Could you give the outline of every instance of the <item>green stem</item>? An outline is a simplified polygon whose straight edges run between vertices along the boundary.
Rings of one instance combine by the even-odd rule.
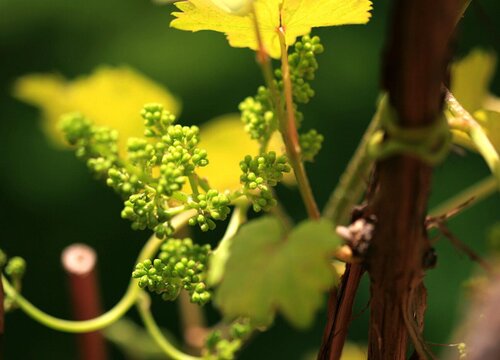
[[[26,314],[35,320],[44,325],[55,330],[66,332],[75,333],[92,332],[109,326],[123,316],[135,302],[140,291],[137,281],[132,278],[125,294],[122,298],[112,309],[98,317],[89,320],[81,321],[73,321],[58,318],[48,314],[39,309],[18,293],[6,278],[2,274],[2,281],[6,295],[12,299]],[[141,251],[137,259],[137,263],[150,258],[157,252],[162,242],[153,235],[147,242]],[[172,219],[172,226],[177,229],[183,226],[196,211],[188,211]]]
[[[187,203],[189,198],[189,196],[183,192],[179,191],[174,191],[171,197],[176,200],[180,201],[182,203]]]
[[[254,26],[258,45],[258,52],[257,59],[262,71],[265,82],[271,94],[270,98],[271,108],[275,109],[276,118],[278,119],[278,123],[281,123],[282,119],[285,119],[284,107],[282,106],[281,95],[276,85],[273,75],[273,70],[270,58],[265,49],[262,39],[262,37],[259,26],[258,17],[254,5],[252,5],[252,10]],[[272,133],[267,138],[262,141],[260,145],[259,153],[265,152],[269,143]]]
[[[294,172],[300,192],[307,210],[309,217],[313,219],[319,219],[320,213],[315,201],[301,158],[301,153],[296,126],[295,115],[293,106],[292,87],[290,77],[286,44],[285,43],[283,29],[278,32],[282,49],[282,69],[285,92],[286,113],[283,111],[283,107],[281,103],[281,96],[274,81],[272,68],[269,57],[265,49],[263,44],[255,8],[253,8],[253,17],[257,40],[259,45],[258,58],[265,80],[266,84],[270,90],[279,124],[280,131],[282,135],[291,166]]]
[[[236,206],[224,235],[217,247],[213,252],[210,260],[209,273],[208,271],[207,281],[210,286],[217,284],[222,278],[225,265],[230,253],[230,248],[233,238],[242,224],[247,221],[247,211],[249,206],[249,202],[244,202]]]
[[[385,103],[386,95],[383,95],[379,101],[377,110],[365,132],[357,148],[346,169],[341,176],[338,184],[332,193],[323,211],[323,216],[329,219],[335,224],[344,224],[348,221],[352,208],[359,200],[366,186],[366,182],[374,162],[367,154],[367,149],[374,133],[379,128],[383,104]]]
[[[217,247],[213,252],[213,255],[229,250],[227,246],[229,243],[230,239],[232,239],[242,224],[247,221],[247,216],[246,214],[250,203],[243,203],[243,204],[236,206],[225,232]]]
[[[257,15],[254,4],[252,4],[252,8],[253,22],[254,27],[258,45],[257,60],[261,68],[264,78],[265,82],[271,93],[271,97],[273,102],[274,107],[277,113],[278,118],[280,118],[283,112],[281,104],[279,92],[274,81],[273,75],[273,71],[270,59],[268,54],[265,49],[262,39]]]
[[[201,178],[197,175],[196,175],[198,182],[198,183],[203,190],[203,191],[208,192],[211,188],[208,182],[205,178]]]
[[[281,27],[278,31],[279,39],[281,50],[281,66],[283,79],[286,109],[286,118],[280,118],[280,132],[282,133],[288,157],[292,168],[294,172],[301,195],[309,216],[312,219],[319,219],[321,215],[317,206],[301,157],[301,151],[296,124],[295,113],[293,102],[293,93],[288,60],[288,55],[284,31]]]
[[[186,211],[186,207],[185,205],[181,205],[176,207],[170,208],[169,208],[165,211],[168,216],[174,216],[178,215],[183,212]]]
[[[199,195],[198,184],[198,180],[196,175],[192,174],[188,176],[189,183],[193,193],[193,197],[197,197]]]
[[[439,205],[430,211],[430,216],[434,217],[444,215],[455,209],[459,208],[459,207],[472,199],[472,203],[476,203],[486,198],[498,190],[498,184],[497,179],[493,176],[489,176],[462,191]]]
[[[151,313],[150,308],[150,299],[148,295],[143,291],[139,291],[136,303],[138,311],[145,326],[148,332],[152,337],[157,344],[164,352],[170,359],[179,360],[200,360],[201,358],[192,356],[184,353],[175,348],[164,336],[155,321]]]

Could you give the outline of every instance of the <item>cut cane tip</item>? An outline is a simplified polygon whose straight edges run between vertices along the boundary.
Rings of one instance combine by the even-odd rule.
[[[91,272],[94,268],[97,260],[97,256],[95,251],[90,247],[84,244],[77,243],[69,246],[63,250],[61,257],[61,261],[63,266],[66,271],[72,274],[79,275],[84,275]]]

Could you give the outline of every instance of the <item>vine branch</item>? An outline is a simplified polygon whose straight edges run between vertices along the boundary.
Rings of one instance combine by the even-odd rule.
[[[306,207],[309,218],[318,220],[321,216],[312,191],[301,157],[301,151],[297,129],[296,125],[295,110],[293,102],[293,93],[288,60],[288,55],[285,37],[284,29],[280,26],[278,33],[281,50],[281,66],[283,78],[286,109],[286,119],[280,119],[280,130],[283,136],[284,142],[291,166],[294,172],[303,201]]]

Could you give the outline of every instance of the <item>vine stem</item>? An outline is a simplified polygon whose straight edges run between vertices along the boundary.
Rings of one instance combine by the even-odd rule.
[[[183,353],[176,348],[165,338],[156,322],[155,321],[150,310],[150,297],[144,291],[140,290],[137,297],[136,305],[141,318],[148,332],[152,337],[153,339],[169,358],[176,360],[198,360],[202,358],[196,357]]]
[[[300,193],[307,210],[309,218],[316,220],[320,218],[321,216],[312,191],[305,169],[304,165],[301,159],[301,151],[297,129],[295,115],[294,111],[292,86],[291,82],[287,48],[284,29],[280,26],[278,33],[281,50],[281,66],[283,79],[286,110],[286,119],[280,119],[280,130],[283,135],[284,142],[289,159],[296,178]]]
[[[60,331],[74,333],[92,332],[109,326],[123,316],[137,300],[140,290],[136,279],[131,279],[125,295],[121,299],[111,310],[93,319],[82,321],[74,321],[57,318],[44,312],[35,306],[15,290],[8,280],[2,274],[2,281],[6,295],[12,299],[26,314],[35,320],[49,328]],[[147,242],[142,249],[138,257],[136,262],[140,262],[153,256],[158,250],[162,243],[160,240],[153,235]],[[191,210],[177,216],[172,219],[172,226],[177,229],[183,226],[197,211]]]
[[[254,4],[252,10],[254,24],[258,46],[258,53],[257,60],[261,67],[265,80],[266,84],[270,90],[278,119],[280,131],[282,135],[288,157],[296,178],[299,189],[308,214],[309,218],[318,220],[321,216],[317,205],[303,164],[301,158],[301,152],[298,135],[293,104],[292,89],[287,52],[287,48],[284,35],[284,29],[280,26],[278,33],[281,50],[281,63],[283,76],[286,110],[284,113],[281,101],[281,96],[277,88],[273,78],[273,72],[270,59],[264,47],[260,30],[257,15]]]

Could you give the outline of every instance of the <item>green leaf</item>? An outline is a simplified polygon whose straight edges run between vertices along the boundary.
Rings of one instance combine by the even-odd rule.
[[[225,270],[225,275],[216,293],[215,302],[227,317],[234,318],[241,316],[249,318],[256,326],[266,326],[272,322],[276,312],[280,311],[291,324],[300,328],[308,327],[312,323],[315,312],[322,305],[324,292],[330,288],[338,279],[330,260],[335,250],[341,243],[334,231],[331,223],[325,220],[303,222],[293,229],[287,237],[277,218],[265,217],[253,221],[243,226],[233,240]]]
[[[372,5],[369,0],[256,0],[254,4],[265,50],[273,57],[277,59],[280,55],[280,48],[278,36],[278,31],[281,26],[285,31],[286,45],[292,45],[297,37],[309,33],[313,27],[319,27],[352,24],[363,24],[369,21]],[[224,10],[215,4],[220,1],[202,0],[191,0],[174,3],[181,12],[172,13],[176,18],[171,22],[171,26],[178,29],[191,31],[210,30],[225,33],[231,46],[236,47],[248,47],[254,50],[258,49],[252,14],[241,16]]]

